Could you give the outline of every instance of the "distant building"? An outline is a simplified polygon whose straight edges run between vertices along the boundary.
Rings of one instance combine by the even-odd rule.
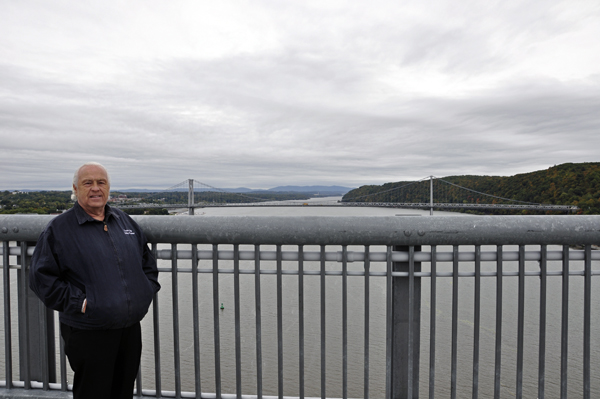
[[[109,199],[109,202],[123,202],[127,200],[127,195],[121,194],[116,197],[112,197],[112,195]]]

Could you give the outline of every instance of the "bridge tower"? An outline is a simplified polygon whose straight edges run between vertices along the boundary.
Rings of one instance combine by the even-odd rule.
[[[432,174],[430,177],[430,216],[434,215],[433,214],[433,183],[434,177]]]
[[[189,189],[188,194],[188,214],[190,215],[194,215],[194,180],[192,179],[188,179],[188,185]]]

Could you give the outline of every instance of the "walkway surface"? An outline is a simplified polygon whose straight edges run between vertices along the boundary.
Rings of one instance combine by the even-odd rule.
[[[0,388],[0,399],[72,399],[73,397],[72,392],[52,391],[44,391],[40,389],[25,390],[21,388],[9,389],[4,388]]]

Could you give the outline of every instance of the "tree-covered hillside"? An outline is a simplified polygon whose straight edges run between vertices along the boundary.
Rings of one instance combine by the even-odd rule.
[[[5,191],[0,191],[0,214],[33,213],[43,214],[60,213],[74,205],[71,199],[71,191],[31,191],[27,192]]]
[[[535,203],[578,206],[581,214],[600,214],[600,163],[566,163],[544,170],[507,177],[497,176],[452,176],[441,178],[446,181],[475,191],[513,200]],[[429,189],[428,184],[420,184],[419,188],[408,194],[408,189],[402,190],[393,190],[412,182],[385,183],[381,186],[363,186],[348,193],[343,197],[343,201],[383,201],[404,202],[408,199],[400,196],[411,197],[411,202],[429,202]],[[476,193],[457,188],[440,181],[437,185],[445,184],[449,187],[444,194],[454,198],[454,202],[483,202],[490,203],[492,199]],[[375,195],[367,194],[382,193]],[[397,198],[393,197],[396,192]]]

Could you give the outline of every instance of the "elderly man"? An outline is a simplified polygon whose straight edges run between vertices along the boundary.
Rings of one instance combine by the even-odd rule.
[[[74,373],[74,399],[132,398],[134,383],[139,367],[141,352],[141,335],[140,322],[147,312],[154,295],[160,288],[156,263],[141,229],[127,214],[108,205],[110,182],[106,169],[98,163],[86,163],[76,171],[73,181],[73,193],[77,200],[72,209],[54,218],[41,234],[33,255],[30,272],[30,287],[47,307],[60,311],[59,318],[67,356]]]

